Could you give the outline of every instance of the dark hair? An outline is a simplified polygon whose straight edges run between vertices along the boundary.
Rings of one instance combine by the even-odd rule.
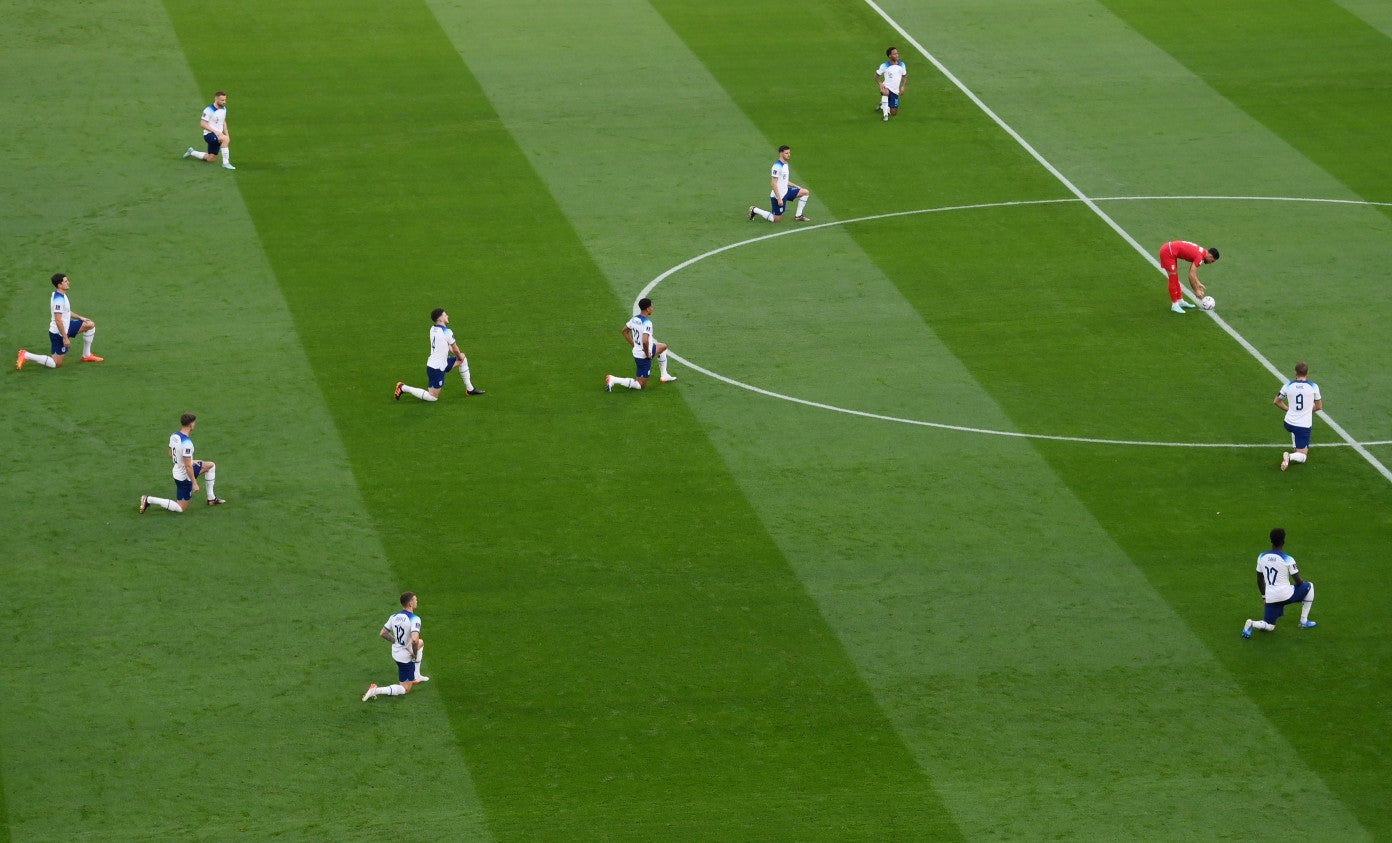
[[[227,96],[226,92],[220,90],[215,92],[215,98],[219,96]]]
[[[51,283],[56,287],[67,277],[65,273],[55,273],[51,279]]]
[[[1281,549],[1284,545],[1286,535],[1286,531],[1282,528],[1274,528],[1270,533],[1270,539],[1273,549]]]
[[[445,313],[444,308],[436,308],[431,311],[431,322],[437,322],[441,315]]]
[[[887,48],[885,53],[886,57],[890,57],[891,53],[897,50],[897,47],[891,46]]]
[[[638,302],[638,309],[640,312],[647,309],[653,305],[651,298],[643,297]]]
[[[185,413],[181,415],[180,420],[181,426],[187,426],[193,424],[196,420],[196,415],[192,413]]]
[[[403,593],[400,598],[400,604],[405,607],[414,599],[416,598],[416,593],[407,591]]]
[[[1308,365],[1304,362],[1298,362],[1295,367],[1295,373],[1299,376],[1303,377],[1308,375]]]
[[[1207,251],[1212,258],[1215,262],[1219,259],[1220,255],[1218,248],[1208,248]]]
[[[781,153],[785,151],[790,151],[790,146],[786,145],[783,145],[778,148],[778,152]]]

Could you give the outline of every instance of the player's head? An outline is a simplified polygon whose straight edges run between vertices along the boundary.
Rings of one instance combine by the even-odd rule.
[[[891,46],[886,49],[885,56],[893,60],[897,60],[897,55],[898,51],[896,46]]]
[[[431,311],[431,319],[432,323],[440,321],[439,320],[446,312],[444,308],[436,308]]]
[[[1212,263],[1218,261],[1220,256],[1219,250],[1216,248],[1206,248],[1206,258],[1205,263]]]
[[[1276,550],[1283,548],[1286,537],[1286,531],[1282,528],[1274,528],[1270,533],[1270,539],[1273,549]]]
[[[652,308],[653,304],[652,299],[645,297],[638,300],[638,309],[639,313],[647,313]]]
[[[181,415],[180,420],[181,426],[187,427],[193,425],[196,420],[196,414],[190,413],[185,413]]]
[[[1295,372],[1297,376],[1302,378],[1308,376],[1308,366],[1304,361],[1296,363]]]
[[[69,280],[65,273],[55,273],[51,278],[51,282],[55,288],[59,287],[64,281]]]
[[[216,91],[214,98],[214,104],[218,106],[225,105],[227,94],[223,91]]]
[[[790,146],[786,145],[782,145],[777,149],[780,155],[787,152],[790,152]]]
[[[417,601],[417,595],[413,592],[403,592],[400,598],[400,603],[403,608],[410,609]]]

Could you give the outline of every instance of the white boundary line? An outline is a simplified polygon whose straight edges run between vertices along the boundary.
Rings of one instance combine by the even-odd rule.
[[[673,352],[668,353],[680,363],[711,378],[751,392],[801,405],[864,418],[923,427],[1013,438],[1109,445],[1186,448],[1284,448],[1287,443],[1207,443],[1124,440],[1027,433],[940,423],[861,411],[803,399],[765,389],[725,376],[701,366]],[[823,228],[901,217],[953,211],[989,209],[1006,207],[1077,203],[1082,200],[1067,198],[1007,201],[893,212],[786,229],[721,246],[691,258],[664,271],[645,285],[634,301],[646,297],[668,277],[710,257],[739,248],[780,237],[789,236]],[[1160,196],[1126,197],[1096,197],[1093,202],[1188,200],[1273,201],[1281,202],[1392,206],[1392,204],[1359,200],[1249,196]],[[1392,444],[1392,440],[1356,442],[1345,435],[1345,442],[1321,444],[1317,447],[1361,447]],[[1217,317],[1211,310],[1206,314]]]

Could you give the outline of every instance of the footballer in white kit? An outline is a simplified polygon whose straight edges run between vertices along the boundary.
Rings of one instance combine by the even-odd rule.
[[[1253,628],[1274,632],[1276,623],[1284,614],[1285,606],[1295,603],[1302,603],[1301,628],[1312,628],[1318,625],[1308,619],[1314,597],[1314,584],[1301,578],[1295,559],[1284,552],[1285,530],[1277,527],[1270,534],[1272,549],[1259,555],[1256,567],[1257,583],[1264,600],[1264,616],[1262,621],[1246,620],[1242,633],[1243,638],[1250,638]]]
[[[794,199],[798,201],[795,219],[800,222],[811,222],[803,213],[811,195],[810,191],[790,181],[789,164],[792,149],[787,145],[781,145],[778,150],[778,158],[771,167],[770,176],[770,195],[771,209],[767,211],[752,205],[748,210],[750,220],[761,217],[770,222],[778,222],[786,210],[786,204]]]
[[[1308,365],[1300,361],[1295,368],[1296,378],[1283,386],[1273,400],[1273,404],[1285,412],[1284,427],[1291,434],[1293,451],[1284,453],[1280,469],[1286,471],[1292,462],[1307,463],[1312,431],[1314,414],[1322,409],[1322,398],[1318,385],[1308,379]]]
[[[406,592],[401,595],[400,601],[402,608],[387,619],[379,633],[380,637],[390,642],[392,655],[398,669],[398,681],[394,684],[379,687],[376,683],[370,685],[361,700],[367,701],[378,696],[399,696],[407,694],[416,684],[429,681],[429,677],[421,673],[424,640],[420,637],[421,618],[414,612],[418,605],[418,597],[412,592]]]
[[[91,350],[95,332],[95,322],[72,312],[68,292],[71,282],[65,273],[56,273],[50,278],[54,289],[50,301],[50,321],[48,327],[50,343],[50,355],[35,354],[24,349],[17,351],[16,370],[22,370],[27,362],[34,361],[47,368],[58,368],[62,366],[71,345],[71,340],[80,334],[83,338],[84,349],[80,359],[84,362],[102,362],[104,358],[94,355]]]
[[[184,153],[183,158],[195,158],[209,162],[215,162],[221,159],[222,167],[229,170],[237,169],[230,163],[230,132],[227,126],[227,93],[218,90],[212,103],[204,108],[200,118],[200,125],[207,150],[206,154],[198,152],[191,146]]]
[[[195,448],[191,438],[198,417],[194,414],[186,413],[180,416],[181,428],[169,436],[168,450],[172,463],[172,474],[176,488],[176,497],[171,499],[148,495],[140,496],[139,513],[144,514],[151,505],[174,512],[185,512],[191,501],[198,479],[202,478],[206,485],[207,505],[212,506],[227,504],[226,500],[220,498],[215,494],[216,464],[209,460],[193,460]]]
[[[473,386],[468,359],[459,347],[449,323],[449,314],[442,308],[436,308],[431,313],[432,322],[428,337],[430,349],[426,364],[427,388],[412,387],[402,382],[397,382],[394,389],[394,398],[398,401],[403,393],[409,394],[428,402],[436,401],[445,385],[446,375],[457,367],[468,396],[483,396],[485,391]]]
[[[676,377],[668,373],[668,345],[655,341],[652,319],[653,301],[645,297],[638,301],[638,311],[624,325],[620,331],[630,346],[635,366],[635,376],[631,378],[609,375],[605,376],[605,390],[611,392],[615,386],[638,390],[645,388],[650,377],[654,360],[659,364],[660,382],[665,383],[676,381]]]
[[[898,49],[891,46],[886,51],[887,60],[876,69],[875,75],[882,99],[876,109],[883,114],[882,120],[888,121],[891,116],[897,115],[900,96],[906,87],[905,82],[907,71],[906,67],[900,59]]]

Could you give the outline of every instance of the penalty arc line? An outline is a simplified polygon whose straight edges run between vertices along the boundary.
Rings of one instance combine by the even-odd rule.
[[[1096,215],[1155,268],[1160,269],[1158,260],[1069,179],[998,115],[954,74],[873,0],[863,1],[910,44],[987,116]],[[1392,483],[1392,471],[1352,437],[1347,431],[1321,410],[1318,415],[1351,447],[1388,481]],[[1282,373],[1254,346],[1219,315],[1208,313],[1223,330],[1283,384],[1286,380]]]

